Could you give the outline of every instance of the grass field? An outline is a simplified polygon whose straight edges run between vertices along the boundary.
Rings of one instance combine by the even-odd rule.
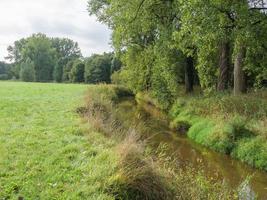
[[[220,181],[216,182],[208,178],[201,172],[195,172],[191,168],[187,170],[179,169],[174,170],[171,166],[172,162],[167,159],[152,157],[147,152],[144,143],[138,140],[133,133],[126,130],[123,135],[121,127],[115,128],[113,123],[116,118],[116,110],[113,106],[116,99],[127,94],[125,89],[106,85],[94,86],[63,84],[24,83],[16,82],[0,82],[0,199],[51,200],[81,199],[98,200],[121,199],[141,199],[160,200],[187,199],[191,200],[200,199],[237,199],[237,194]],[[79,111],[85,111],[83,118],[75,112]]]
[[[28,200],[33,199],[113,199],[103,192],[103,185],[113,171],[114,163],[114,156],[108,148],[112,146],[112,142],[104,139],[100,134],[94,133],[86,134],[89,130],[82,126],[79,117],[75,112],[76,108],[83,103],[83,96],[88,86],[84,85],[50,84],[7,82],[0,82],[0,199],[17,199],[21,197]]]

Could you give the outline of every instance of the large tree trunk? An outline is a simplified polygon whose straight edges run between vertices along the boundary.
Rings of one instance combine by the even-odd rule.
[[[230,61],[230,46],[229,42],[222,42],[221,46],[220,47],[220,52],[219,69],[219,73],[217,89],[219,91],[223,91],[227,89],[228,87],[229,79]]]
[[[235,59],[234,68],[234,95],[238,95],[246,92],[247,89],[246,84],[246,78],[245,74],[243,70],[243,66],[246,53],[246,49],[244,46],[240,46],[237,54]]]
[[[185,87],[186,93],[188,93],[193,92],[194,78],[194,62],[193,57],[187,57],[186,59],[185,76]]]

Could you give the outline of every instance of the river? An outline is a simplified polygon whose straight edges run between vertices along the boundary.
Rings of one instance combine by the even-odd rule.
[[[186,135],[172,131],[168,125],[168,120],[166,115],[158,109],[151,105],[144,103],[138,104],[133,100],[122,100],[118,105],[118,112],[123,116],[122,120],[130,126],[140,123],[144,125],[145,129],[138,130],[146,140],[148,145],[150,145],[153,149],[163,145],[166,152],[172,157],[178,160],[178,164],[174,167],[181,167],[185,165],[189,165],[198,170],[203,170],[207,176],[223,180],[232,188],[239,188],[246,178],[250,177],[249,185],[243,189],[251,196],[257,194],[259,199],[267,200],[267,172],[257,170],[239,161],[233,159],[229,156],[218,153],[197,144],[186,137]],[[245,199],[251,199],[250,197]]]

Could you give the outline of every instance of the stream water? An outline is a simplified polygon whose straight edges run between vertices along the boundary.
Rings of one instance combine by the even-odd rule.
[[[257,194],[259,199],[267,200],[267,172],[254,169],[239,161],[233,159],[226,155],[220,154],[199,145],[189,139],[183,134],[171,131],[168,126],[168,120],[165,114],[153,106],[144,103],[138,104],[133,100],[124,100],[118,104],[118,110],[122,115],[124,121],[130,125],[133,124],[143,123],[145,128],[141,133],[145,138],[147,142],[152,148],[156,148],[164,143],[164,147],[169,154],[179,161],[179,167],[183,165],[189,165],[197,169],[201,168],[207,176],[214,177],[225,181],[231,188],[238,188],[248,176],[250,179],[249,185],[243,188],[250,197]],[[252,198],[243,198],[246,199],[254,199]]]

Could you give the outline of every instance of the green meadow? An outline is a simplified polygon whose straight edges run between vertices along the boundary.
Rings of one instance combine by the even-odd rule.
[[[202,172],[197,172],[190,168],[184,170],[179,168],[174,170],[171,163],[167,159],[153,157],[147,152],[144,144],[137,137],[121,127],[113,127],[117,117],[114,108],[114,101],[124,95],[128,95],[127,90],[113,86],[104,85],[96,86],[73,84],[0,82],[0,199],[51,200],[81,199],[98,200],[121,199],[149,199],[153,200],[180,199],[237,199],[237,193],[229,188],[220,181],[215,181],[206,177]]]
[[[88,87],[87,85],[60,84],[26,83],[14,82],[0,82],[0,199],[17,199],[20,197],[25,199],[113,199],[103,191],[103,185],[113,171],[113,166],[114,154],[111,154],[112,141],[108,141],[101,135],[90,130],[81,123],[81,119],[75,111],[77,107],[83,104],[83,96]]]

